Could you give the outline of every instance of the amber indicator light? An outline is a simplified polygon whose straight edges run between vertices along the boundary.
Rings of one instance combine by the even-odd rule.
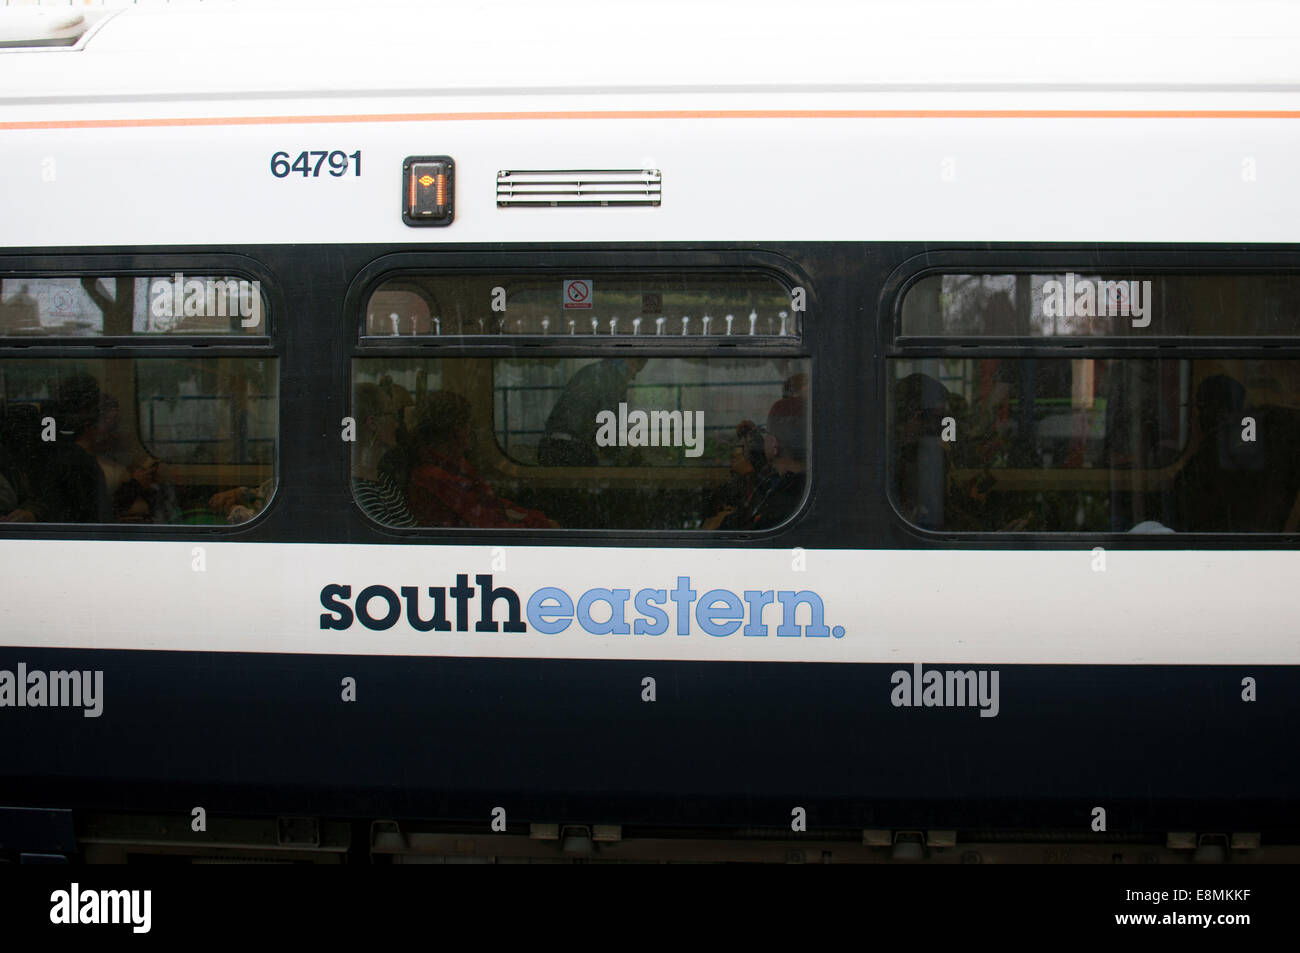
[[[451,158],[446,156],[412,156],[403,161],[403,221],[409,226],[445,226],[452,223],[454,216],[454,164]]]

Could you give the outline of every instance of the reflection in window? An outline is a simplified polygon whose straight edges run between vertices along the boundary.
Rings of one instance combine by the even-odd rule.
[[[160,277],[7,277],[0,280],[0,337],[44,336],[73,337],[192,334],[229,335],[265,335],[264,306],[259,282],[228,276],[174,274]]]
[[[85,523],[226,523],[251,518],[272,494],[278,415],[277,361],[268,358],[118,359],[0,359],[0,518],[10,522]]]
[[[1233,337],[1294,336],[1300,328],[1300,277],[1288,275],[1160,275],[1127,273],[1062,272],[1034,274],[954,274],[925,276],[909,288],[902,303],[901,332],[904,336],[1055,337],[1213,336]]]
[[[467,359],[360,358],[353,363],[354,409],[359,431],[353,455],[353,481],[358,501],[372,517],[389,524],[494,528],[593,528],[759,530],[778,525],[794,513],[804,497],[808,456],[808,360],[797,358],[652,358],[628,357]]]
[[[896,506],[908,520],[926,529],[961,531],[1112,532],[1293,532],[1300,524],[1300,361],[1225,359],[891,359],[892,489]]]
[[[790,291],[767,275],[713,275],[667,274],[542,276],[530,274],[407,276],[386,280],[367,302],[366,336],[385,337],[408,335],[461,336],[599,337],[717,339],[767,337],[794,339],[800,335],[800,315],[794,309]]]

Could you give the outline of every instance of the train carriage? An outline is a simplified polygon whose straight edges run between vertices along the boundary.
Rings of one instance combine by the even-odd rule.
[[[1278,859],[1296,852],[1300,647],[1293,626],[1300,515],[1300,266],[1295,15],[1264,4],[1188,7],[1174,36],[1162,4],[1035,8],[1009,4],[657,6],[652,12],[571,4],[444,7],[234,4],[172,9],[0,10],[0,751],[0,852],[115,860],[142,855],[416,860],[472,854],[489,857],[862,859]]]

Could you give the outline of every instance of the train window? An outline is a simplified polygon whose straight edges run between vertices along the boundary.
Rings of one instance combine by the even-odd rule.
[[[359,503],[375,519],[395,526],[754,531],[776,526],[794,514],[804,497],[809,455],[808,414],[809,360],[797,356],[645,357],[620,349],[618,356],[471,358],[358,357],[353,362],[354,415],[359,433],[353,447],[353,481]]]
[[[193,524],[238,522],[252,517],[272,494],[278,422],[278,367],[276,358],[0,358],[0,520],[8,522]]]
[[[368,337],[427,336],[619,337],[663,341],[773,338],[796,341],[800,334],[800,312],[793,309],[790,291],[766,274],[732,275],[669,273],[543,275],[494,273],[489,275],[402,276],[387,280],[369,297],[363,334]]]
[[[1275,533],[1300,531],[1300,360],[1236,358],[897,358],[890,358],[891,486],[895,505],[908,521],[931,530],[984,532]]]
[[[907,290],[901,305],[900,333],[908,337],[994,337],[1017,338],[1270,337],[1295,336],[1300,329],[1300,275],[1175,275],[1063,272],[1048,274],[953,274],[924,276]]]
[[[265,336],[268,332],[264,318],[265,308],[259,282],[237,277],[176,273],[159,277],[87,276],[68,277],[24,276],[0,278],[0,337],[81,337],[168,335],[224,335]]]

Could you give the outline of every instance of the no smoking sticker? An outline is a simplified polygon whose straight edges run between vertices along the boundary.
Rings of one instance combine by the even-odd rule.
[[[563,285],[563,295],[564,309],[591,309],[594,292],[594,286],[592,281],[587,279],[571,279],[565,281]]]

